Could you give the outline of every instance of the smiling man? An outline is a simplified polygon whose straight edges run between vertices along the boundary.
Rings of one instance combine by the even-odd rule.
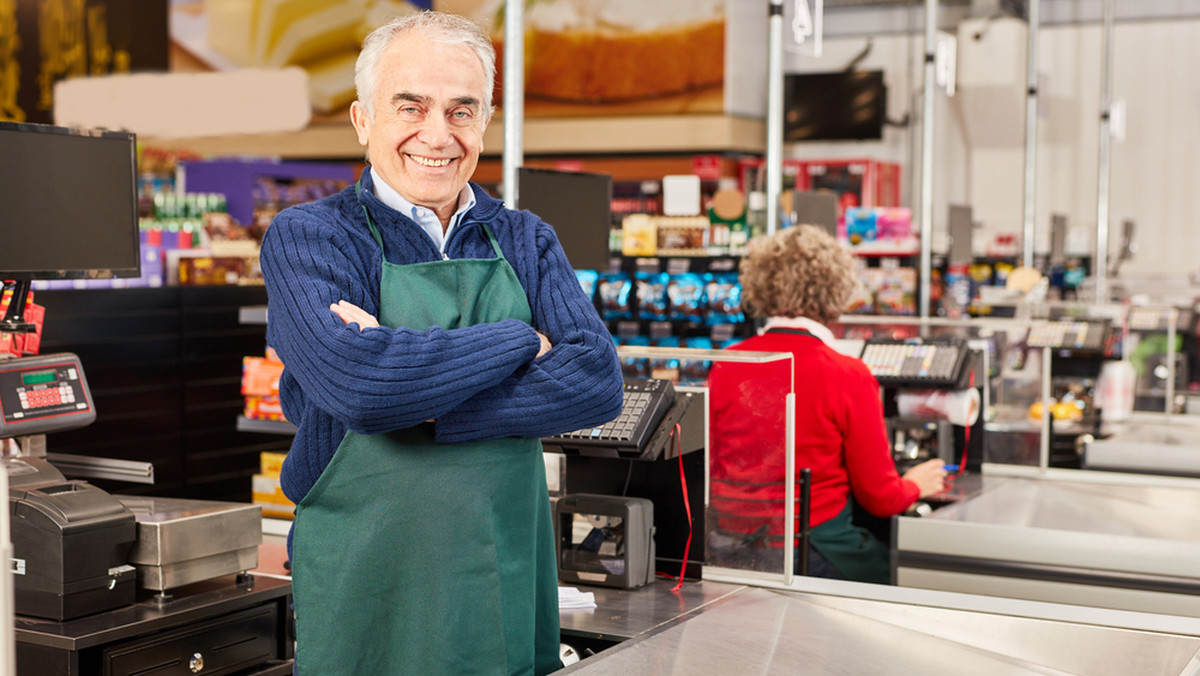
[[[284,413],[299,429],[282,471],[283,490],[298,506],[289,539],[297,631],[296,672],[302,676],[418,674],[545,674],[560,667],[554,540],[539,438],[603,423],[620,413],[623,385],[612,339],[581,287],[551,227],[529,212],[511,211],[471,182],[490,117],[495,54],[485,33],[464,18],[429,11],[393,21],[366,37],[356,68],[357,98],[350,115],[370,164],[357,185],[329,198],[281,211],[263,238],[261,261],[269,297],[268,341],[286,363],[280,386]]]

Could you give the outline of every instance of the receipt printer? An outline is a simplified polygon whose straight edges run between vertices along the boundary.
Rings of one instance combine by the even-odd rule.
[[[41,457],[13,458],[8,464],[9,484],[9,507],[13,556],[12,565],[16,614],[60,621],[131,604],[135,601],[136,570],[126,562],[136,536],[135,515],[112,495],[85,482],[67,479]]]
[[[654,578],[655,552],[653,503],[649,499],[593,494],[569,494],[559,498],[555,504],[555,528],[557,535],[557,547],[559,579],[565,582],[633,589],[649,584]]]

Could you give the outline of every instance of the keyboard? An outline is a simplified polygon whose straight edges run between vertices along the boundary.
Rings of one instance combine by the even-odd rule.
[[[955,386],[961,374],[967,350],[962,341],[942,342],[918,342],[899,340],[868,340],[864,347],[861,359],[880,383],[886,385],[931,386]]]
[[[612,421],[601,426],[582,429],[543,439],[544,444],[560,447],[563,453],[573,452],[586,455],[635,456],[640,454],[652,437],[662,419],[675,403],[675,391],[671,380],[626,378],[624,385],[624,401],[621,413]]]

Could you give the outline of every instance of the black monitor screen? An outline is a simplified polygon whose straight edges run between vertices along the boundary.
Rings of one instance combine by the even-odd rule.
[[[0,279],[32,279],[137,277],[140,273],[140,259],[136,175],[136,140],[133,134],[121,132],[87,132],[46,125],[0,122]]]
[[[881,140],[886,114],[886,91],[882,71],[850,71],[844,72],[789,74],[785,78],[785,92],[784,133],[786,141],[847,140]]]
[[[610,175],[519,167],[517,208],[529,210],[553,227],[571,265],[576,269],[607,271],[609,267],[609,235],[611,224],[612,179]]]

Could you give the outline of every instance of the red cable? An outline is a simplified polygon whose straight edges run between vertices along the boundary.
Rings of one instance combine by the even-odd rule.
[[[956,476],[960,476],[964,472],[966,467],[969,447],[971,425],[967,424],[964,430],[964,448],[962,456]],[[969,388],[974,389],[974,370],[969,371]],[[979,413],[982,415],[982,411]]]
[[[670,591],[675,592],[680,590],[683,583],[684,575],[686,569],[692,536],[693,524],[683,463],[681,447],[681,429],[678,423],[674,427],[674,432],[676,440],[676,448],[679,461],[682,494],[689,527],[689,532],[685,547],[682,563],[677,584]]]

